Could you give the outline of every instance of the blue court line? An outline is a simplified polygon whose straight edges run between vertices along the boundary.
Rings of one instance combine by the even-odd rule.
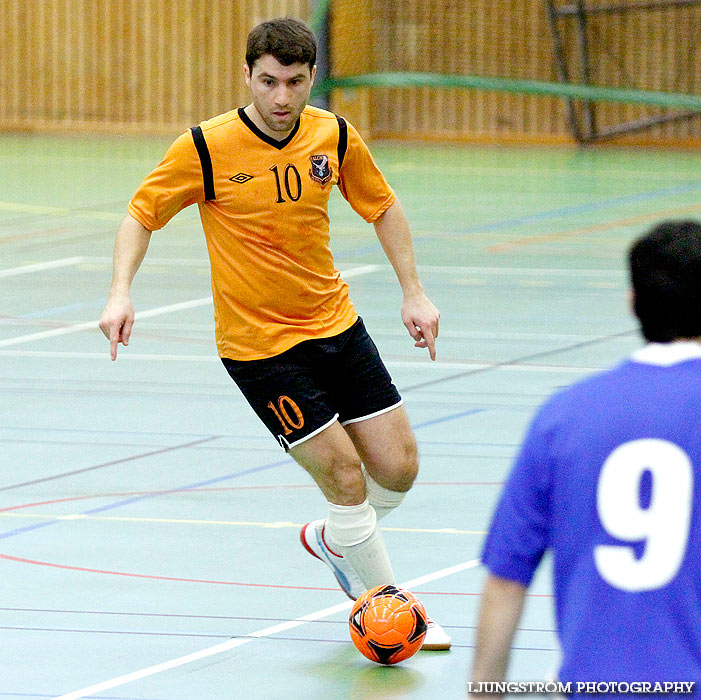
[[[579,205],[572,205],[549,210],[545,210],[524,216],[505,219],[486,224],[476,225],[453,232],[454,233],[464,234],[488,231],[496,231],[511,227],[534,223],[549,219],[568,216],[596,211],[621,204],[633,203],[643,201],[657,197],[690,192],[701,188],[701,181],[687,184],[650,191],[621,196],[605,200],[597,201]]]
[[[683,185],[636,193],[578,205],[571,205],[511,218],[498,220],[490,223],[478,224],[465,228],[441,232],[445,235],[464,235],[473,233],[492,232],[557,218],[592,212],[623,204],[635,203],[669,195],[682,194],[696,190],[701,189],[701,181]],[[334,255],[337,260],[360,254],[378,252],[378,245],[365,245]],[[414,242],[435,241],[435,234],[431,236],[419,235],[413,237]]]
[[[4,539],[35,530],[41,529],[49,526],[59,521],[51,520],[53,521],[42,521],[42,522],[20,528],[0,534],[0,539]]]
[[[46,694],[34,693],[16,693],[0,692],[0,698],[49,698],[49,699],[57,697],[57,693]],[[88,696],[94,700],[172,700],[174,699],[144,698],[131,698],[123,696],[107,696],[101,695],[99,696]]]
[[[233,635],[229,633],[208,633],[186,632],[154,631],[114,629],[94,629],[84,628],[80,629],[70,628],[14,626],[0,626],[0,630],[26,632],[44,632],[74,634],[116,635],[135,636],[168,637],[218,638],[231,639]]]
[[[218,477],[195,483],[169,489],[155,491],[139,496],[120,500],[110,504],[83,511],[76,515],[89,515],[109,511],[133,503],[159,496],[174,493],[178,493],[249,475],[290,463],[292,458],[283,460]],[[30,525],[0,534],[0,540],[9,538],[27,532],[43,528],[67,521],[53,519]]]
[[[159,496],[183,492],[250,475],[288,464],[293,462],[292,457],[274,462],[202,481],[169,489],[154,491],[146,494],[117,501],[113,503],[83,511],[77,514],[87,516],[112,510],[131,504]],[[71,521],[53,519],[29,525],[0,534],[0,540],[65,522]],[[486,411],[488,409],[471,409],[471,410],[449,415],[414,425],[415,430]]]
[[[18,315],[14,318],[23,319],[44,318],[71,312],[88,308],[102,308],[105,303],[105,298],[80,302],[50,308],[48,309],[42,309]]]
[[[437,424],[480,413],[484,412],[488,409],[482,408],[472,409],[458,413],[416,424],[413,428],[415,430]]]
[[[205,443],[218,439],[218,436],[210,436],[208,437],[186,443],[157,448],[151,451],[113,460],[95,465],[66,472],[0,487],[0,492],[6,491],[59,479],[84,473],[127,462],[134,461],[190,447],[199,446]]]
[[[155,436],[169,438],[175,437],[184,438],[198,438],[211,437],[211,433],[189,433],[150,431],[107,431],[103,429],[71,428],[62,428],[42,427],[40,431],[48,433],[70,433],[94,435],[103,435],[107,434],[113,437],[119,436],[123,438],[129,436]],[[24,427],[0,426],[0,432],[7,432],[11,431],[26,432],[32,434],[37,431],[35,427]],[[234,435],[223,435],[217,437],[235,438],[240,436]],[[246,435],[245,437],[258,437],[254,436]]]
[[[188,485],[121,500],[109,505],[99,507],[85,511],[85,515],[104,512],[130,504],[152,498],[156,496],[167,495],[173,493],[177,493],[204,487],[227,480],[234,479],[257,473],[277,467],[292,463],[292,457],[264,465],[247,469],[242,471],[218,477],[213,478]]]

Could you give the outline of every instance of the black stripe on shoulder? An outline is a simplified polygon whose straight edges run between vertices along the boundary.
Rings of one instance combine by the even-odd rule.
[[[348,143],[347,128],[347,123],[341,116],[336,115],[339,127],[338,153],[339,171],[340,171],[346,152]]]
[[[212,200],[216,198],[214,186],[213,172],[212,163],[208,147],[201,128],[199,125],[191,128],[192,137],[198,153],[201,165],[203,178],[205,196],[205,200]]]

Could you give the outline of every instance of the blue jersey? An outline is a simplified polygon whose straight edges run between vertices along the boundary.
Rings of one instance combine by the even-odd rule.
[[[696,692],[701,691],[701,344],[692,342],[648,345],[616,368],[576,384],[551,398],[536,415],[505,487],[484,547],[483,562],[494,575],[528,585],[546,549],[552,550],[557,625],[563,657],[558,680],[565,682],[583,682],[696,681]]]

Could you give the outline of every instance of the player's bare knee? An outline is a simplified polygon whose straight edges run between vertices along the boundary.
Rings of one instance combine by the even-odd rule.
[[[378,482],[384,487],[394,491],[405,492],[410,490],[418,474],[419,462],[417,446],[413,438],[403,442],[400,448],[395,451],[390,464],[386,465],[379,477],[375,477]]]
[[[409,490],[412,486],[418,475],[419,469],[419,460],[418,451],[415,444],[414,445],[413,450],[408,458],[406,470],[406,477],[409,482],[405,490]]]
[[[379,476],[377,472],[368,471],[369,476],[381,487],[389,491],[401,493],[407,493],[412,487],[417,475],[416,463],[412,466],[405,462],[400,463],[402,464],[397,465],[397,469],[384,471]]]
[[[337,454],[329,458],[323,470],[323,484],[319,484],[328,500],[339,505],[354,505],[363,501],[365,497],[365,483],[360,460],[356,455]]]
[[[360,460],[356,455],[336,462],[333,467],[332,476],[338,490],[342,493],[350,495],[354,494],[358,497],[364,498],[364,478]]]
[[[415,448],[413,452],[409,452],[405,457],[400,473],[395,484],[394,490],[405,492],[411,489],[418,474],[419,465],[418,454]]]

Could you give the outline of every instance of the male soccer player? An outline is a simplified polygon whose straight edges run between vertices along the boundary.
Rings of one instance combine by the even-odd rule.
[[[403,290],[402,320],[419,348],[427,348],[433,360],[440,313],[425,294],[418,276],[408,224],[399,202],[355,129],[341,117],[307,105],[316,72],[316,40],[306,24],[286,17],[262,23],[249,33],[243,72],[252,97],[251,104],[201,123],[180,136],[134,195],[116,237],[112,286],[100,325],[110,342],[112,360],[116,358],[118,342],[127,345],[135,318],[129,288],[149,245],[151,232],[161,228],[182,208],[197,202],[210,256],[217,345],[222,362],[258,416],[292,457],[311,474],[329,503],[329,517],[306,524],[301,534],[303,546],[329,566],[348,597],[355,598],[370,587],[395,581],[377,521],[402,503],[418,472],[417,446],[401,398],[351,302],[347,286],[335,268],[329,244],[328,200],[335,184],[356,212],[373,226]],[[424,648],[446,649],[451,641],[438,624],[431,623]]]
[[[654,682],[694,682],[701,691],[701,224],[694,221],[668,221],[658,225],[632,245],[629,255],[633,308],[648,344],[614,369],[583,381],[553,396],[536,415],[503,492],[484,547],[483,562],[489,572],[483,594],[472,675],[473,683],[504,680],[512,642],[529,584],[546,548],[552,550],[557,630],[563,655],[558,678],[575,696],[595,687],[630,693],[630,683],[652,682],[639,688],[655,689]]]

